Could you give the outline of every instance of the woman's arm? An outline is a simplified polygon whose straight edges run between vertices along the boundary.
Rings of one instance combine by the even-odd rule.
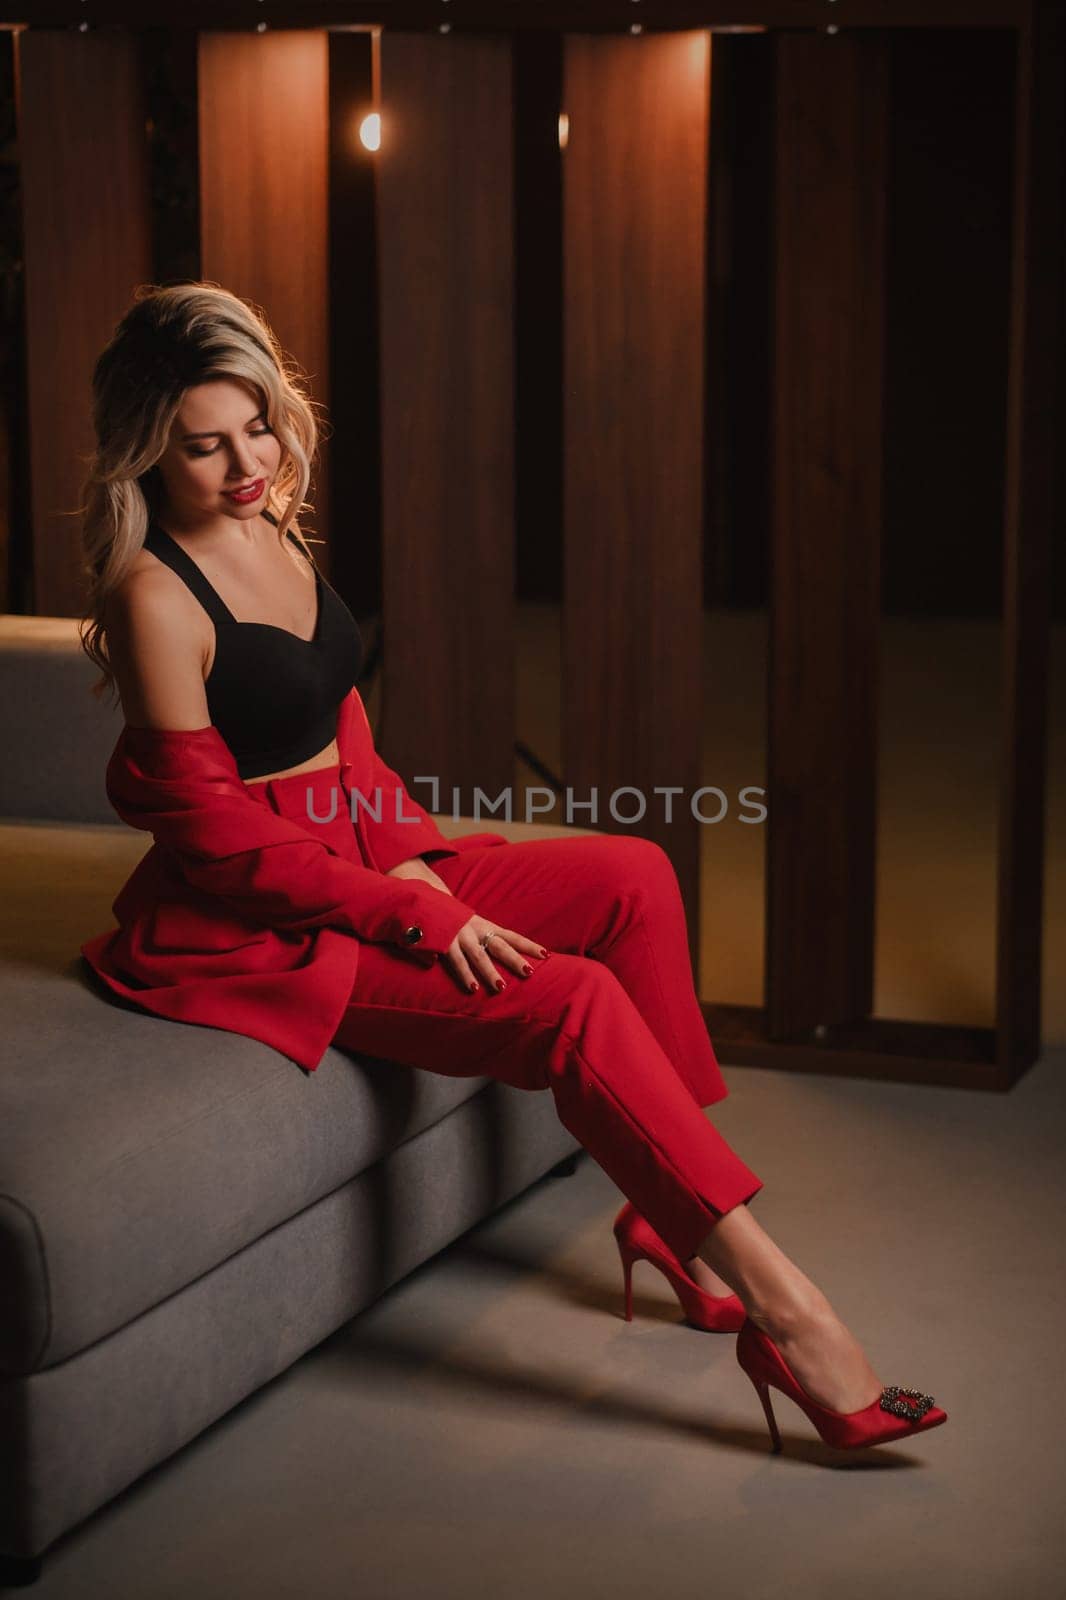
[[[367,940],[393,943],[423,960],[445,953],[475,910],[423,881],[387,876],[339,856],[299,825],[249,796],[230,751],[217,729],[171,730],[125,727],[107,767],[106,792],[117,814],[131,826],[149,831],[189,885],[221,898],[228,906],[263,926],[299,930],[322,926],[342,927]],[[407,934],[411,928],[422,929],[413,945]]]
[[[389,869],[389,876],[406,878],[425,882],[449,894],[453,893],[436,872],[435,873],[424,856],[420,855],[412,859],[406,860]]]

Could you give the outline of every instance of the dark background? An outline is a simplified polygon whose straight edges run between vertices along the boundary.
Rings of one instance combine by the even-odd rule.
[[[882,585],[883,612],[993,618],[1000,612],[1014,77],[1011,35],[1003,29],[892,29]],[[766,606],[771,480],[773,213],[773,33],[715,36],[711,101],[705,488],[705,603],[753,609]],[[558,601],[562,583],[562,336],[560,159],[554,135],[562,76],[558,35],[534,31],[515,34],[516,571],[518,600]],[[24,419],[19,171],[11,34],[0,34],[0,587],[0,602],[8,611],[34,611]],[[152,156],[154,277],[159,283],[200,276],[194,30],[151,28],[140,34]],[[361,616],[381,610],[380,481],[375,387],[338,387],[330,412],[334,436],[352,443],[333,453],[334,495],[362,506],[360,546],[335,547],[336,581]],[[376,364],[374,198],[370,172],[338,157],[331,166],[331,251],[343,267],[332,295],[331,322],[336,343]],[[363,86],[342,81],[356,58],[338,51],[330,96],[342,104]],[[1062,619],[1066,587],[1062,538],[1054,538],[1053,616]]]

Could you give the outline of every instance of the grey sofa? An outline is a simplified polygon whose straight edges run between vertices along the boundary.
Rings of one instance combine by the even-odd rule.
[[[449,1242],[551,1170],[570,1171],[579,1147],[557,1119],[550,1095],[520,1092],[483,1077],[452,1079],[332,1049],[311,1078],[267,1045],[222,1031],[151,1018],[104,995],[77,951],[82,939],[110,924],[113,894],[152,840],[116,821],[104,793],[104,769],[121,721],[85,692],[93,677],[71,619],[0,617],[0,857],[3,879],[0,962],[3,1056],[0,1090],[0,1546],[7,1583],[32,1583],[48,1545],[281,1371]],[[518,839],[565,830],[490,821],[441,819],[446,834],[488,826]]]

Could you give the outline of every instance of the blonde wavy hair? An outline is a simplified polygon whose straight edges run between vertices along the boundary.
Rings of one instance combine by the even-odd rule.
[[[282,350],[260,309],[213,282],[188,282],[171,286],[141,285],[93,367],[92,416],[96,442],[80,492],[82,578],[88,592],[79,629],[82,648],[103,674],[91,687],[94,695],[118,691],[107,649],[106,603],[142,548],[149,524],[157,512],[163,489],[158,467],[185,390],[211,379],[225,377],[245,381],[257,392],[282,449],[279,469],[268,495],[267,507],[277,519],[277,538],[283,546],[290,526],[305,544],[309,542],[294,519],[301,511],[313,509],[306,497],[322,431],[316,404],[305,390],[306,374]]]

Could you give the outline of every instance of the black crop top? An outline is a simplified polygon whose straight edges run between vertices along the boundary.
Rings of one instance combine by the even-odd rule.
[[[216,628],[215,655],[205,686],[210,718],[233,753],[242,780],[294,767],[328,746],[335,737],[338,706],[356,682],[363,659],[363,642],[359,627],[347,605],[314,565],[317,606],[316,627],[310,640],[271,624],[237,621],[191,556],[153,519],[145,539],[145,547],[180,576],[210,616]],[[304,553],[297,537],[289,529],[288,538]],[[266,510],[263,515],[276,526],[278,520]]]

